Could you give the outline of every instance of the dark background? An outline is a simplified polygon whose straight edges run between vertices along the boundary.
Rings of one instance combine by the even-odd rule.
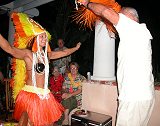
[[[93,31],[89,29],[83,29],[78,26],[78,25],[71,21],[73,20],[71,17],[75,8],[74,0],[56,0],[54,1],[37,7],[40,13],[38,17],[36,17],[32,18],[41,24],[41,25],[49,31],[52,36],[52,39],[50,43],[52,49],[53,49],[58,46],[56,44],[58,38],[63,38],[65,41],[65,46],[70,47],[68,48],[75,46],[77,42],[81,41],[82,45],[81,48],[76,52],[72,55],[72,61],[77,61],[80,66],[80,73],[84,75],[86,75],[87,71],[91,71],[92,72],[93,65],[94,51],[94,29]],[[159,37],[160,31],[159,33],[160,27],[160,18],[158,5],[156,0],[148,1],[150,0],[117,0],[118,3],[122,6],[129,6],[133,7],[138,11],[141,23],[146,23],[147,26],[151,33],[153,37],[152,43],[153,59],[153,72],[156,80],[160,79],[159,78],[160,64],[160,50],[159,52],[160,44],[160,35]],[[7,39],[8,33],[8,16],[7,12],[0,15],[0,31]],[[7,58],[7,54],[2,51],[0,51],[0,66],[4,67],[3,68],[4,73],[6,69],[6,64],[8,60]],[[14,0],[1,0],[0,5],[6,4],[8,2]],[[117,54],[118,42],[118,38],[116,41],[116,54]],[[117,55],[115,57],[117,63]]]

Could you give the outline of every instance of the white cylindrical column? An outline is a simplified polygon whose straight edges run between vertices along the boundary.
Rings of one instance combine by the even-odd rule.
[[[95,37],[94,54],[93,72],[92,80],[106,81],[110,81],[115,80],[115,38],[110,36],[105,24],[103,22],[99,21],[96,22],[95,31]]]

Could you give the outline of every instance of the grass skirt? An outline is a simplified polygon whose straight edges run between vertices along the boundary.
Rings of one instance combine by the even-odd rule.
[[[23,112],[27,112],[29,117],[29,118],[34,125],[35,126],[42,126],[54,123],[54,122],[58,121],[58,120],[61,116],[64,110],[63,106],[55,100],[55,99],[51,92],[47,95],[50,97],[44,99],[40,99],[40,98],[36,93],[24,91],[25,90],[21,90],[16,99],[14,114],[14,118],[19,121]]]

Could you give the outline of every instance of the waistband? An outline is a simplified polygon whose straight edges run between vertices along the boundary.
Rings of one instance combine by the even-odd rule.
[[[28,85],[26,85],[21,89],[28,92],[29,92],[38,94],[43,95],[49,94],[50,92],[50,90],[49,89],[45,89],[32,86]]]

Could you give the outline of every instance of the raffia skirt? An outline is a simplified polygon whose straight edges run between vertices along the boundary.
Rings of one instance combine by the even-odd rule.
[[[16,99],[15,106],[14,114],[14,118],[19,121],[23,112],[27,112],[29,118],[33,124],[35,126],[43,126],[51,124],[57,121],[61,116],[64,110],[64,108],[61,104],[56,101],[52,93],[48,90],[47,97],[42,99],[35,91],[35,87],[26,85],[20,92],[17,97]],[[39,88],[36,89],[43,94],[44,90],[45,89]],[[45,92],[46,94],[46,91]]]

